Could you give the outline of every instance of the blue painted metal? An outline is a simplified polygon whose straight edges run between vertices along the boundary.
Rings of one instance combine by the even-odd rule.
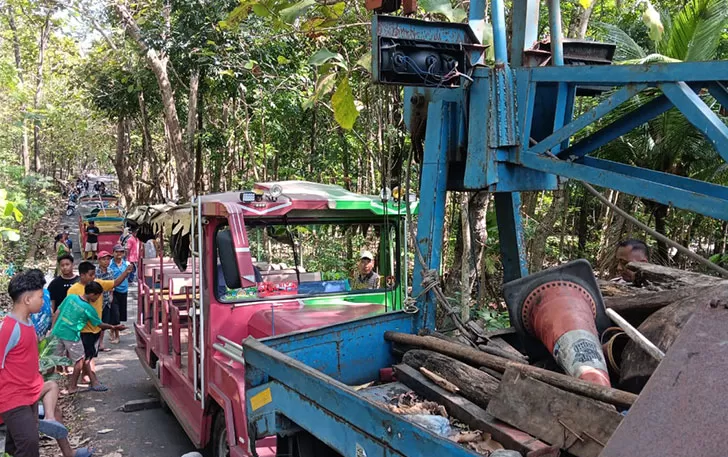
[[[689,192],[703,194],[713,197],[728,200],[728,187],[666,173],[628,165],[616,162],[587,156],[576,162],[598,169],[605,170],[653,182],[680,188]]]
[[[664,82],[712,82],[728,73],[728,61],[710,61],[706,62],[658,63],[644,65],[580,66],[576,68],[567,66],[561,67],[552,66],[535,68],[524,68],[520,70],[530,73],[529,80],[539,83],[551,82],[555,83],[562,82],[569,84],[612,87],[621,85],[641,83],[656,84]]]
[[[269,377],[276,381],[260,385],[249,384],[253,394],[269,387],[273,404],[269,404],[268,409],[253,410],[250,400],[251,395],[247,395],[246,405],[249,421],[256,421],[259,416],[269,415],[272,410],[285,416],[320,439],[346,457],[357,457],[356,443],[363,447],[368,457],[381,456],[432,457],[434,449],[449,456],[471,457],[476,455],[445,437],[440,437],[403,419],[399,416],[364,398],[346,384],[313,369],[300,361],[269,348],[262,342],[249,338],[243,344],[247,364],[256,367],[264,366]],[[335,357],[336,353],[319,355],[323,357]],[[360,364],[367,364],[367,360],[361,360]],[[377,365],[376,369],[385,367]]]
[[[549,151],[596,121],[602,118],[638,93],[645,89],[648,85],[644,84],[633,85],[629,84],[606,98],[595,107],[575,120],[567,124],[560,129],[556,130],[552,134],[529,149],[529,152],[536,153],[543,153]]]
[[[497,67],[506,64],[508,59],[507,48],[506,28],[507,26],[505,16],[505,0],[491,0],[492,25],[493,29],[494,55]]]
[[[728,220],[728,200],[712,196],[689,191],[676,185],[669,185],[633,176],[596,168],[590,166],[535,154],[524,154],[521,159],[524,166],[542,171],[580,180],[596,185],[617,190],[668,205],[697,212],[717,219]]]
[[[432,199],[419,211],[416,242],[424,259],[425,265],[421,264],[418,258],[415,259],[415,266],[413,274],[413,294],[417,299],[419,310],[417,328],[434,328],[436,306],[432,292],[423,293],[422,282],[427,270],[434,270],[439,272],[444,224],[448,175],[448,154],[452,147],[453,138],[452,127],[457,125],[458,110],[457,104],[438,100],[429,102],[427,126],[421,176],[421,194],[432,195]]]
[[[511,66],[507,63],[504,0],[491,1],[496,63],[493,69],[478,65],[468,70],[473,82],[454,89],[405,87],[405,121],[411,131],[425,135],[424,155],[421,166],[420,205],[416,242],[424,258],[424,266],[416,258],[413,287],[419,311],[414,314],[393,313],[258,342],[250,340],[245,343],[247,398],[270,388],[273,402],[254,411],[248,401],[249,424],[261,435],[295,433],[293,421],[347,457],[361,456],[354,444],[367,456],[464,456],[473,454],[446,440],[441,439],[370,402],[343,383],[359,384],[376,379],[379,368],[391,366],[395,357],[382,335],[387,329],[408,332],[435,328],[435,304],[431,292],[423,292],[422,281],[427,271],[440,269],[447,188],[495,191],[495,203],[505,281],[510,281],[527,275],[519,190],[556,189],[558,175],[610,188],[672,206],[691,210],[728,221],[728,188],[704,182],[587,156],[602,146],[676,106],[728,159],[728,129],[696,94],[706,87],[719,103],[728,107],[728,91],[716,77],[728,74],[728,62],[701,62],[621,66],[564,66],[559,0],[549,0],[552,66],[531,68],[523,53],[537,40],[539,0],[513,0]],[[476,63],[477,52],[469,47],[478,40],[468,26],[377,16],[373,20],[373,66],[377,75],[380,37],[387,37],[460,46],[470,52],[471,63]],[[570,147],[571,138],[603,119],[634,97],[656,97]],[[615,89],[590,111],[572,120],[578,85]],[[483,19],[484,0],[471,0],[471,22]]]
[[[300,332],[289,335],[261,340],[270,347],[286,354],[325,374],[348,384],[363,384],[377,377],[379,367],[390,366],[395,362],[388,347],[382,344],[382,335],[387,330],[410,333],[415,331],[413,315],[402,312],[392,312],[380,316],[368,317],[333,325],[326,328]]]
[[[523,225],[521,220],[520,209],[521,202],[519,193],[515,192],[503,193],[495,193],[495,201],[501,253],[501,259],[504,269],[504,282],[508,282],[528,275],[526,257],[526,251],[523,236]]]
[[[512,67],[520,67],[525,65],[524,51],[531,48],[538,38],[538,33],[540,0],[513,0],[512,4],[513,14],[511,15],[512,21],[511,53],[510,58]]]
[[[711,95],[726,109],[728,109],[728,90],[723,82],[715,81],[716,82],[709,83],[707,87]]]
[[[687,120],[693,124],[712,144],[718,153],[722,156],[724,160],[728,161],[728,128],[718,116],[711,108],[707,106],[697,94],[693,92],[689,86],[683,82],[663,84],[659,86],[663,92],[683,114]]]
[[[473,75],[474,81],[470,88],[470,96],[475,97],[483,103],[469,104],[468,151],[480,151],[476,153],[468,153],[466,159],[466,168],[464,174],[464,186],[469,189],[477,190],[486,188],[498,181],[496,162],[496,151],[489,147],[488,141],[491,136],[489,130],[492,126],[490,120],[490,94],[491,90],[490,73],[482,69],[478,69]]]
[[[474,21],[483,20],[485,17],[486,0],[471,0],[469,7],[469,20]]]

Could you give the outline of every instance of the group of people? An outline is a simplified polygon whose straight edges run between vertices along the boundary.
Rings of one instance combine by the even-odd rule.
[[[6,452],[15,457],[39,457],[39,432],[56,439],[64,457],[87,457],[92,455],[92,450],[86,448],[73,450],[67,438],[68,432],[56,407],[60,391],[55,381],[43,381],[43,374],[39,373],[38,337],[35,321],[35,316],[44,314],[44,301],[48,300],[51,323],[41,331],[51,335],[57,342],[59,354],[67,356],[73,363],[66,394],[79,393],[79,384],[88,383],[88,391],[101,392],[109,390],[96,375],[95,360],[101,352],[110,351],[104,344],[105,333],[109,344],[119,343],[120,332],[126,330],[128,291],[135,267],[128,257],[132,257],[125,246],[120,243],[113,247],[113,253],[102,251],[97,253],[98,265],[86,260],[82,261],[74,272],[74,261],[64,228],[64,233],[57,241],[57,275],[44,291],[45,277],[40,270],[34,269],[15,274],[10,281],[8,292],[13,302],[12,310],[0,323],[0,419],[7,425]],[[129,242],[134,234],[119,240]],[[43,411],[39,414],[39,401]],[[131,243],[138,250],[140,245]]]

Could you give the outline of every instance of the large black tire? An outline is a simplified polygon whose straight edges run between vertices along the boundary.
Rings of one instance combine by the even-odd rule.
[[[229,446],[227,442],[227,434],[224,411],[218,411],[214,419],[211,437],[208,447],[208,455],[215,457],[229,457]]]

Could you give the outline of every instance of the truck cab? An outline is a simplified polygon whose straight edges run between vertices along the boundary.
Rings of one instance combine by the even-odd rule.
[[[138,311],[135,327],[138,357],[159,391],[162,402],[169,407],[197,448],[209,447],[216,456],[248,456],[252,447],[259,456],[275,454],[275,438],[267,438],[250,447],[245,408],[245,363],[241,342],[248,337],[259,338],[290,334],[363,317],[373,316],[402,308],[407,289],[406,215],[417,211],[417,202],[354,194],[341,187],[297,181],[257,184],[250,190],[197,197],[191,204],[137,207],[127,217],[144,229],[139,231],[142,242],[158,235],[166,239],[168,258],[160,248],[158,258],[141,258],[138,265],[139,281]],[[370,251],[379,279],[366,288],[357,288],[354,281],[362,251]]]

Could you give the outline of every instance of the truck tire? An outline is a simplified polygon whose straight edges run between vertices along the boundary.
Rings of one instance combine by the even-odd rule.
[[[214,419],[211,437],[209,445],[210,452],[208,454],[214,457],[229,457],[229,445],[227,442],[227,434],[224,411],[218,411]]]

